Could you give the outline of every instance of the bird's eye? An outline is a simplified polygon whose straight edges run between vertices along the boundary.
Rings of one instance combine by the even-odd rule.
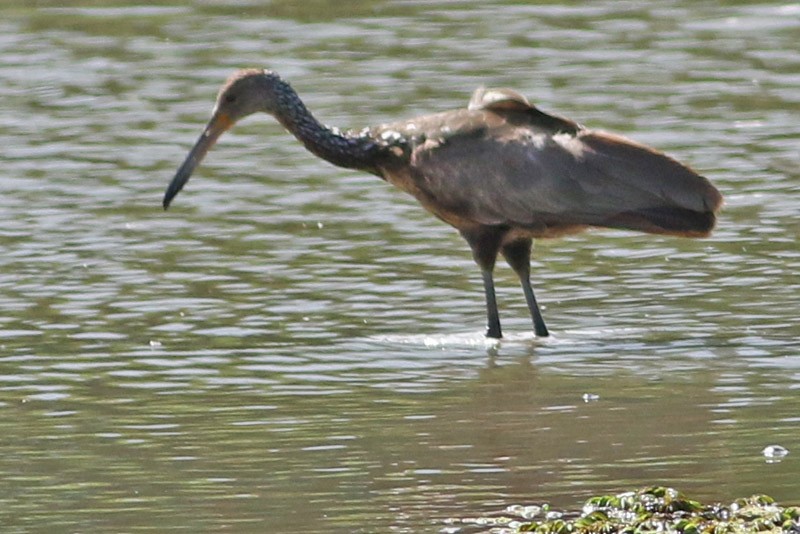
[[[225,102],[229,103],[233,103],[236,99],[237,98],[235,94],[227,94],[225,97]]]

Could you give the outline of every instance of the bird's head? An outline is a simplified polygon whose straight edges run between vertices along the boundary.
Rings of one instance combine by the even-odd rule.
[[[278,107],[280,95],[289,86],[277,74],[269,70],[257,69],[242,69],[231,75],[219,91],[213,114],[224,117],[231,125],[237,121],[256,112],[262,112],[274,114]]]
[[[167,189],[163,201],[164,210],[168,207],[173,198],[183,187],[206,154],[222,134],[229,129],[238,121],[257,112],[265,112],[274,115],[278,111],[281,94],[288,86],[275,72],[261,69],[242,69],[230,76],[219,92],[211,118],[200,137],[177,172]]]

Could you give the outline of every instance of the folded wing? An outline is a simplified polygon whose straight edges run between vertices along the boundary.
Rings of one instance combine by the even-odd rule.
[[[511,94],[510,99],[499,98],[496,92],[484,91],[485,106],[474,95],[468,113],[483,115],[462,119],[462,123],[474,125],[446,136],[432,136],[414,148],[410,163],[418,186],[445,210],[482,225],[504,225],[529,229],[531,235],[554,235],[569,227],[592,226],[631,229],[654,233],[700,236],[707,235],[713,228],[722,197],[709,181],[681,163],[653,149],[616,135],[584,129],[571,121],[548,115]]]

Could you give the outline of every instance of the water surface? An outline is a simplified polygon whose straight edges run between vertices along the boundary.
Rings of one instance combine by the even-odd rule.
[[[0,215],[0,522],[5,532],[60,531],[409,532],[470,531],[459,519],[500,511],[512,504],[577,505],[589,495],[654,484],[672,484],[698,499],[723,501],[757,492],[797,505],[799,395],[800,148],[800,5],[788,3],[603,2],[520,5],[509,2],[216,2],[135,4],[122,0],[73,6],[0,4]],[[693,241],[606,230],[535,244],[532,278],[553,336],[543,341],[532,337],[524,299],[509,268],[499,266],[496,279],[506,340],[487,344],[481,337],[484,315],[479,273],[458,235],[379,179],[319,162],[267,117],[249,118],[223,139],[167,213],[159,207],[164,188],[208,117],[218,86],[233,69],[244,66],[270,66],[291,81],[322,121],[356,128],[464,105],[478,85],[512,86],[545,109],[655,145],[711,177],[727,201],[714,237]],[[775,443],[792,451],[781,463],[766,463],[760,450]]]

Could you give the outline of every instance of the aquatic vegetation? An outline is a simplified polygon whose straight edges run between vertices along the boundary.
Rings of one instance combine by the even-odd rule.
[[[705,505],[687,498],[675,489],[662,487],[653,487],[609,496],[600,496],[589,499],[579,517],[569,520],[561,518],[548,521],[547,517],[521,524],[518,531],[545,534],[612,534],[619,533],[632,534],[652,532],[690,534],[739,534],[759,532],[786,533],[800,533],[800,507],[780,507],[769,496],[761,495],[738,499],[729,505],[715,504]]]
[[[489,531],[498,533],[533,532],[539,534],[645,534],[649,533],[702,534],[748,534],[753,533],[800,534],[800,506],[784,507],[777,505],[772,498],[764,495],[757,495],[738,499],[727,505],[716,503],[707,505],[687,498],[676,489],[664,487],[652,487],[613,495],[594,497],[588,500],[579,514],[553,511],[548,505],[536,506],[512,506],[507,508],[505,516],[465,522],[495,527]]]

